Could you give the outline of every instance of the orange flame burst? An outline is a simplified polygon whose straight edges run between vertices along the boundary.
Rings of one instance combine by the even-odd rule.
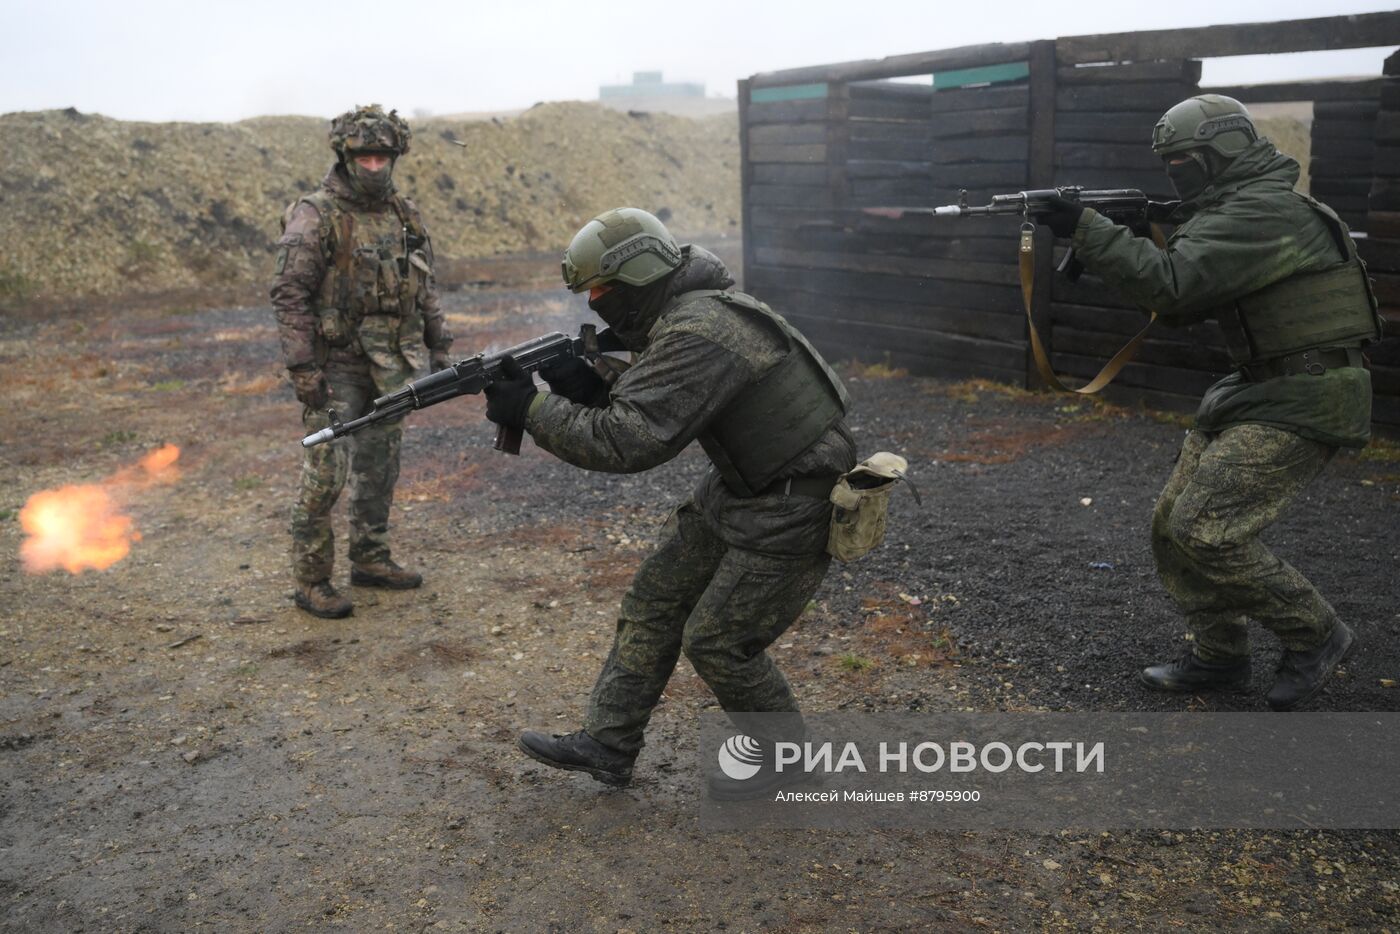
[[[127,556],[133,543],[141,539],[132,518],[121,511],[121,502],[130,491],[177,479],[179,473],[173,466],[180,453],[178,446],[167,444],[143,456],[136,466],[124,468],[100,483],[72,485],[37,492],[28,499],[19,516],[26,539],[22,542],[20,552],[24,570],[37,574],[63,569],[75,575],[88,570],[105,570]]]

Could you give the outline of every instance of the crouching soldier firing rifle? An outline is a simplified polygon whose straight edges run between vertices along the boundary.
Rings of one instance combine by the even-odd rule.
[[[1152,543],[1159,576],[1182,612],[1194,642],[1179,659],[1143,670],[1144,683],[1170,692],[1245,687],[1251,674],[1246,620],[1253,617],[1280,638],[1285,650],[1267,701],[1274,710],[1293,709],[1315,696],[1353,645],[1353,633],[1310,582],[1259,542],[1259,534],[1276,520],[1341,447],[1363,447],[1370,438],[1371,382],[1360,348],[1380,336],[1380,326],[1368,280],[1346,225],[1326,206],[1294,190],[1300,166],[1258,135],[1246,108],[1232,98],[1206,94],[1173,106],[1154,127],[1153,146],[1181,200],[1170,219],[1179,224],[1163,249],[1078,202],[1056,197],[1045,220],[1057,236],[1071,239],[1079,263],[1172,325],[1214,318],[1222,328],[1236,370],[1208,390],[1153,514]]]
[[[731,288],[735,282],[719,259],[698,246],[680,246],[657,218],[639,209],[623,208],[604,213],[581,229],[564,254],[564,279],[570,291],[589,293],[589,304],[637,359],[611,387],[583,360],[572,358],[540,371],[552,391],[539,393],[529,374],[487,385],[487,417],[501,426],[527,430],[537,445],[578,467],[609,472],[637,472],[663,464],[697,440],[714,464],[691,498],[672,514],[656,551],[642,564],[622,601],[613,646],[592,692],[582,729],[564,736],[525,731],[517,744],[528,756],[555,768],[583,771],[609,785],[629,782],[647,723],[682,651],[738,725],[768,747],[770,768],[741,786],[718,774],[710,778],[711,795],[726,797],[763,792],[783,777],[771,769],[773,741],[801,737],[801,718],[792,690],[765,650],[798,617],[826,573],[831,490],[855,462],[855,445],[845,423],[846,393],[837,377],[800,334],[764,304]],[[747,713],[787,713],[780,737],[742,718]]]

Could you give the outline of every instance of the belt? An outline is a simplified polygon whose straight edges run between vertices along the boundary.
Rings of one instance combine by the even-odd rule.
[[[1364,367],[1365,361],[1360,348],[1343,348],[1311,349],[1260,362],[1243,365],[1239,368],[1250,381],[1259,382],[1283,376],[1300,374],[1321,375],[1328,370],[1349,367]]]
[[[797,495],[822,500],[827,500],[840,478],[838,475],[829,477],[795,477],[778,479],[759,491],[757,495]]]

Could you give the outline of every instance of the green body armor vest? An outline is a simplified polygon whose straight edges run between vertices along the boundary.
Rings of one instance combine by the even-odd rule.
[[[727,406],[698,440],[730,490],[741,496],[754,496],[784,474],[785,469],[812,448],[845,413],[849,399],[842,383],[804,336],[765,304],[744,293],[710,290],[686,293],[681,299],[714,298],[780,337],[785,345],[785,356]]]
[[[1311,205],[1328,226],[1344,260],[1321,271],[1296,274],[1240,298],[1232,305],[1221,308],[1217,315],[1232,361],[1238,366],[1248,366],[1314,348],[1354,347],[1380,340],[1382,325],[1365,267],[1343,223],[1328,207],[1308,198]]]

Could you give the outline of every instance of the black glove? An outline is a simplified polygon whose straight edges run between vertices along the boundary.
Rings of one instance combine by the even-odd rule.
[[[330,390],[322,372],[318,367],[309,369],[288,371],[294,387],[296,398],[304,405],[313,410],[321,410],[327,407],[330,397]]]
[[[607,393],[607,384],[585,359],[578,357],[568,357],[553,365],[541,368],[540,374],[549,385],[551,391],[575,403],[592,406],[598,403]]]
[[[484,391],[487,399],[486,416],[490,421],[507,428],[523,430],[528,407],[538,391],[531,375],[524,373],[519,364],[509,355],[501,360],[501,379],[487,385]]]
[[[1054,194],[1047,200],[1050,210],[1038,218],[1059,238],[1071,238],[1084,211],[1083,205]]]
[[[451,366],[452,363],[448,349],[435,349],[430,351],[430,358],[429,363],[430,369],[430,373],[436,373]]]
[[[1149,201],[1146,210],[1146,218],[1149,222],[1156,223],[1168,222],[1170,217],[1181,204],[1180,200],[1163,202]]]

